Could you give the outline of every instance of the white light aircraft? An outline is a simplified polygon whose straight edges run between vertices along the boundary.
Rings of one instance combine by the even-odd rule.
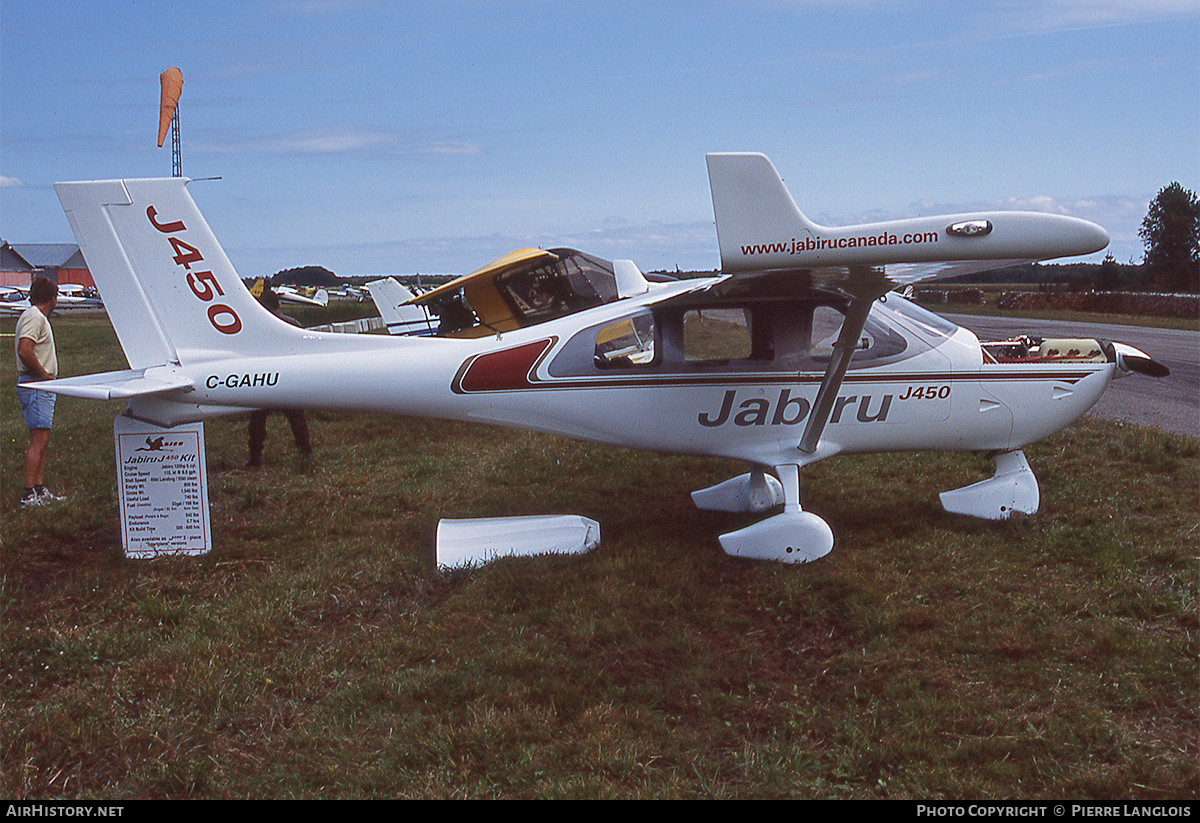
[[[288,285],[273,287],[281,302],[314,306],[327,307],[329,298],[327,291],[322,288],[295,287]]]
[[[912,304],[892,289],[927,279],[1097,251],[1108,245],[1106,231],[1091,223],[1059,215],[1011,212],[975,213],[834,228],[815,225],[799,211],[769,159],[758,154],[713,154],[707,159],[722,269],[720,276],[652,283],[628,260],[609,262],[570,249],[524,250],[406,303],[440,315],[435,336],[339,335],[300,330],[273,317],[248,294],[180,179],[58,183],[58,195],[103,295],[130,369],[36,384],[38,388],[75,396],[129,399],[127,414],[163,427],[266,406],[383,412],[500,424],[637,449],[737,458],[749,464],[746,474],[692,495],[702,509],[763,513],[765,519],[719,538],[730,555],[798,563],[822,557],[834,546],[830,525],[801,506],[800,475],[805,465],[840,454],[910,450],[969,450],[995,454],[993,478],[941,495],[946,510],[995,520],[1039,508],[1038,484],[1021,449],[1068,426],[1096,402],[1112,378],[1132,372],[1161,373],[1164,369],[1143,353],[1115,341],[1023,339],[983,345],[974,334]],[[724,316],[737,320],[714,348],[699,327]]]
[[[364,287],[378,309],[389,334],[429,336],[435,334],[437,324],[424,307],[413,305],[409,302],[415,297],[414,293],[394,278],[388,277],[369,282]]]
[[[103,310],[104,306],[99,296],[91,289],[75,284],[60,284],[56,303],[55,314],[71,312]],[[27,289],[20,289],[13,287],[0,287],[0,316],[18,316],[30,307]]]

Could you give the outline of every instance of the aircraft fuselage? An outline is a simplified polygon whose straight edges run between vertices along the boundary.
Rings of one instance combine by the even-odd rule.
[[[671,359],[660,342],[654,358],[639,367],[601,369],[591,358],[598,330],[637,314],[638,308],[627,305],[607,306],[535,327],[477,339],[414,338],[306,333],[292,355],[230,359],[180,366],[196,389],[173,393],[141,410],[153,423],[172,424],[244,408],[311,408],[372,411],[499,424],[642,449],[737,458],[764,465],[805,464],[834,454],[879,451],[972,449],[984,451],[1017,449],[1070,425],[1098,399],[1115,372],[1111,362],[1014,364],[989,363],[976,336],[961,328],[939,335],[908,325],[895,312],[884,317],[913,353],[882,365],[850,368],[834,402],[820,447],[809,455],[797,449],[824,375],[819,369],[792,370],[772,361],[698,362]]]

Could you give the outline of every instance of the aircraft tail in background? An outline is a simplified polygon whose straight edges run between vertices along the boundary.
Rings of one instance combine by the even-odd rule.
[[[406,305],[415,295],[394,278],[389,277],[367,283],[366,288],[380,313],[390,334],[412,336],[430,336],[436,333],[436,323],[431,319],[425,307],[414,305]]]

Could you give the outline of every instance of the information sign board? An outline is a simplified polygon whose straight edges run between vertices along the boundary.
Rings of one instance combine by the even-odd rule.
[[[130,557],[203,554],[212,549],[203,429],[203,423],[180,425],[167,430],[120,415],[114,422],[114,428],[123,543],[125,554]]]

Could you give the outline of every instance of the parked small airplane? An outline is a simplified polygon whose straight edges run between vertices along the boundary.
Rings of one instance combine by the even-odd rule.
[[[481,333],[499,332],[536,323],[614,298],[608,283],[614,276],[612,264],[573,249],[559,248],[550,250],[532,249],[518,250],[460,278],[417,295],[391,277],[369,282],[367,287],[390,334],[407,335],[477,336]],[[555,304],[555,294],[561,290],[573,296],[569,302]],[[639,272],[634,272],[634,288],[640,288],[646,280]],[[592,271],[597,272],[595,284],[586,282]],[[671,279],[650,275],[656,282],[664,282]]]
[[[327,307],[329,298],[327,292],[324,288],[306,287],[297,287],[289,285],[281,285],[273,288],[281,302],[314,306]]]
[[[341,287],[333,290],[327,290],[330,298],[354,300],[358,302],[362,302],[368,299],[368,294],[364,288],[354,286],[348,283],[343,283]]]
[[[815,225],[800,212],[768,158],[755,154],[708,155],[722,273],[711,277],[651,283],[630,260],[607,261],[571,250],[522,250],[401,306],[428,307],[440,317],[433,336],[338,335],[296,329],[272,316],[247,292],[180,179],[60,183],[55,188],[107,304],[130,370],[37,383],[40,389],[84,397],[130,400],[126,414],[163,427],[262,407],[299,407],[434,416],[538,430],[624,447],[741,459],[749,472],[692,496],[700,508],[770,514],[765,519],[719,538],[729,555],[797,562],[820,558],[834,546],[830,525],[800,505],[801,468],[837,454],[910,450],[972,450],[995,454],[993,478],[941,495],[946,510],[991,519],[1038,510],[1040,492],[1021,448],[1067,427],[1095,403],[1114,376],[1166,371],[1144,354],[1120,343],[1101,341],[1006,341],[994,346],[892,292],[897,286],[1021,262],[1093,253],[1109,243],[1104,229],[1079,219],[1040,213],[997,212],[931,217],[837,228]],[[701,326],[731,318],[715,341]]]
[[[379,312],[389,334],[429,336],[436,333],[437,322],[424,307],[408,304],[414,297],[414,293],[394,278],[390,277],[371,281],[363,287],[370,296]]]
[[[60,283],[58,287],[59,300],[66,298],[75,301],[88,302],[97,307],[102,306],[102,301],[98,292],[95,288],[84,286],[80,284]]]
[[[23,289],[13,286],[0,286],[0,302],[7,303],[17,302],[28,299],[28,289]]]
[[[75,284],[60,284],[55,310],[55,314],[82,311],[100,311],[105,308],[99,295],[95,290]],[[0,316],[18,316],[30,307],[27,290],[14,287],[0,287]]]

